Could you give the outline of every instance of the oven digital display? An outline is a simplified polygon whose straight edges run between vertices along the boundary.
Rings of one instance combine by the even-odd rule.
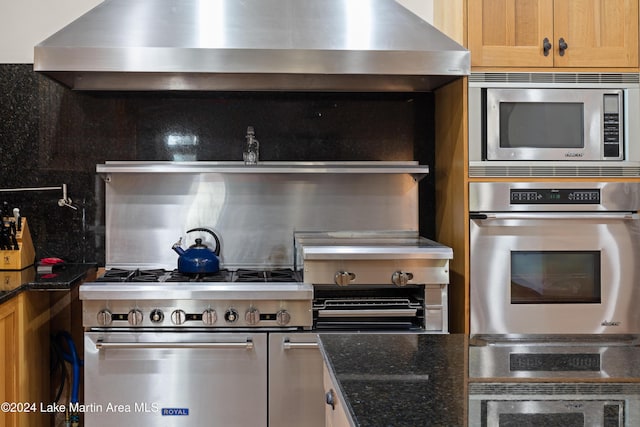
[[[510,189],[510,202],[512,205],[525,204],[554,204],[558,205],[569,204],[600,204],[601,200],[601,196],[600,189]]]
[[[601,361],[600,354],[596,353],[586,353],[564,354],[551,353],[547,354],[537,353],[512,353],[510,356],[510,372],[529,371],[547,371],[554,372],[559,371],[582,372],[596,372],[600,371]]]

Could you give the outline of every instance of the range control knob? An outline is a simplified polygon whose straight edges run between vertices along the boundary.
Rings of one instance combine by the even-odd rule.
[[[215,310],[213,309],[207,309],[203,311],[202,316],[202,320],[203,324],[208,325],[212,325],[216,323],[217,319],[217,315]]]
[[[174,310],[171,315],[171,319],[172,323],[176,325],[180,325],[184,323],[186,320],[186,314],[183,310],[177,309],[179,310]]]
[[[391,279],[393,284],[397,286],[402,287],[407,285],[409,281],[413,279],[413,274],[409,272],[395,271],[392,275]]]
[[[278,311],[276,314],[276,322],[279,326],[283,326],[287,325],[290,321],[291,320],[291,316],[285,309]]]
[[[164,313],[159,309],[155,309],[151,311],[150,315],[150,319],[152,323],[161,323],[164,319]]]
[[[229,323],[235,323],[238,319],[238,313],[236,309],[230,308],[225,313],[224,317],[226,322]]]
[[[103,326],[107,326],[111,325],[113,319],[112,318],[112,313],[107,309],[103,309],[98,312],[97,317],[97,321],[98,325]]]
[[[251,307],[246,311],[245,316],[245,320],[247,324],[252,325],[256,325],[260,320],[260,314],[259,310],[253,307]]]
[[[135,326],[140,325],[143,321],[143,314],[141,310],[137,309],[133,309],[131,310],[130,310],[127,316],[128,323],[133,326]]]
[[[355,279],[356,277],[355,273],[350,272],[346,271],[339,271],[335,273],[334,277],[334,281],[336,285],[341,286],[347,286],[351,284]]]

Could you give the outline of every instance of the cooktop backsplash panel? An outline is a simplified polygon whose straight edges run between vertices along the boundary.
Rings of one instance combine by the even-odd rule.
[[[104,263],[104,182],[95,172],[96,164],[112,160],[185,160],[226,161],[242,159],[242,149],[247,126],[253,126],[260,145],[260,160],[271,161],[416,160],[431,167],[431,172],[420,184],[420,232],[427,237],[433,236],[434,201],[433,178],[434,174],[433,97],[431,93],[285,93],[276,92],[242,93],[196,92],[75,92],[33,72],[33,64],[0,64],[0,188],[55,186],[65,183],[77,210],[58,207],[58,192],[0,193],[1,199],[21,209],[22,215],[28,218],[38,257],[59,256],[71,261]]]

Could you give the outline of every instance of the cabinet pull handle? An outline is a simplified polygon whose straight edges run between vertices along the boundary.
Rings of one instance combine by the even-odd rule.
[[[548,56],[552,48],[552,44],[550,43],[549,39],[545,37],[543,41],[543,52],[544,56]]]
[[[316,342],[291,342],[289,338],[285,338],[283,341],[283,349],[285,350],[302,349],[318,349],[320,345]]]
[[[568,49],[568,45],[564,39],[565,38],[560,38],[559,41],[559,54],[560,56],[564,56],[566,48],[567,49]]]
[[[336,406],[335,399],[336,397],[333,389],[331,389],[325,393],[325,403],[330,406],[331,406],[332,410],[335,410],[335,404]]]

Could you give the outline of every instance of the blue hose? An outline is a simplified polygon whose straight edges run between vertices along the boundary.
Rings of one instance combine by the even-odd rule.
[[[70,334],[65,331],[57,333],[56,338],[64,338],[68,346],[69,354],[63,351],[62,354],[63,358],[68,362],[72,364],[73,372],[71,396],[70,403],[78,403],[79,401],[78,396],[79,392],[80,372],[80,368],[83,363],[79,358],[77,352],[76,347]]]

